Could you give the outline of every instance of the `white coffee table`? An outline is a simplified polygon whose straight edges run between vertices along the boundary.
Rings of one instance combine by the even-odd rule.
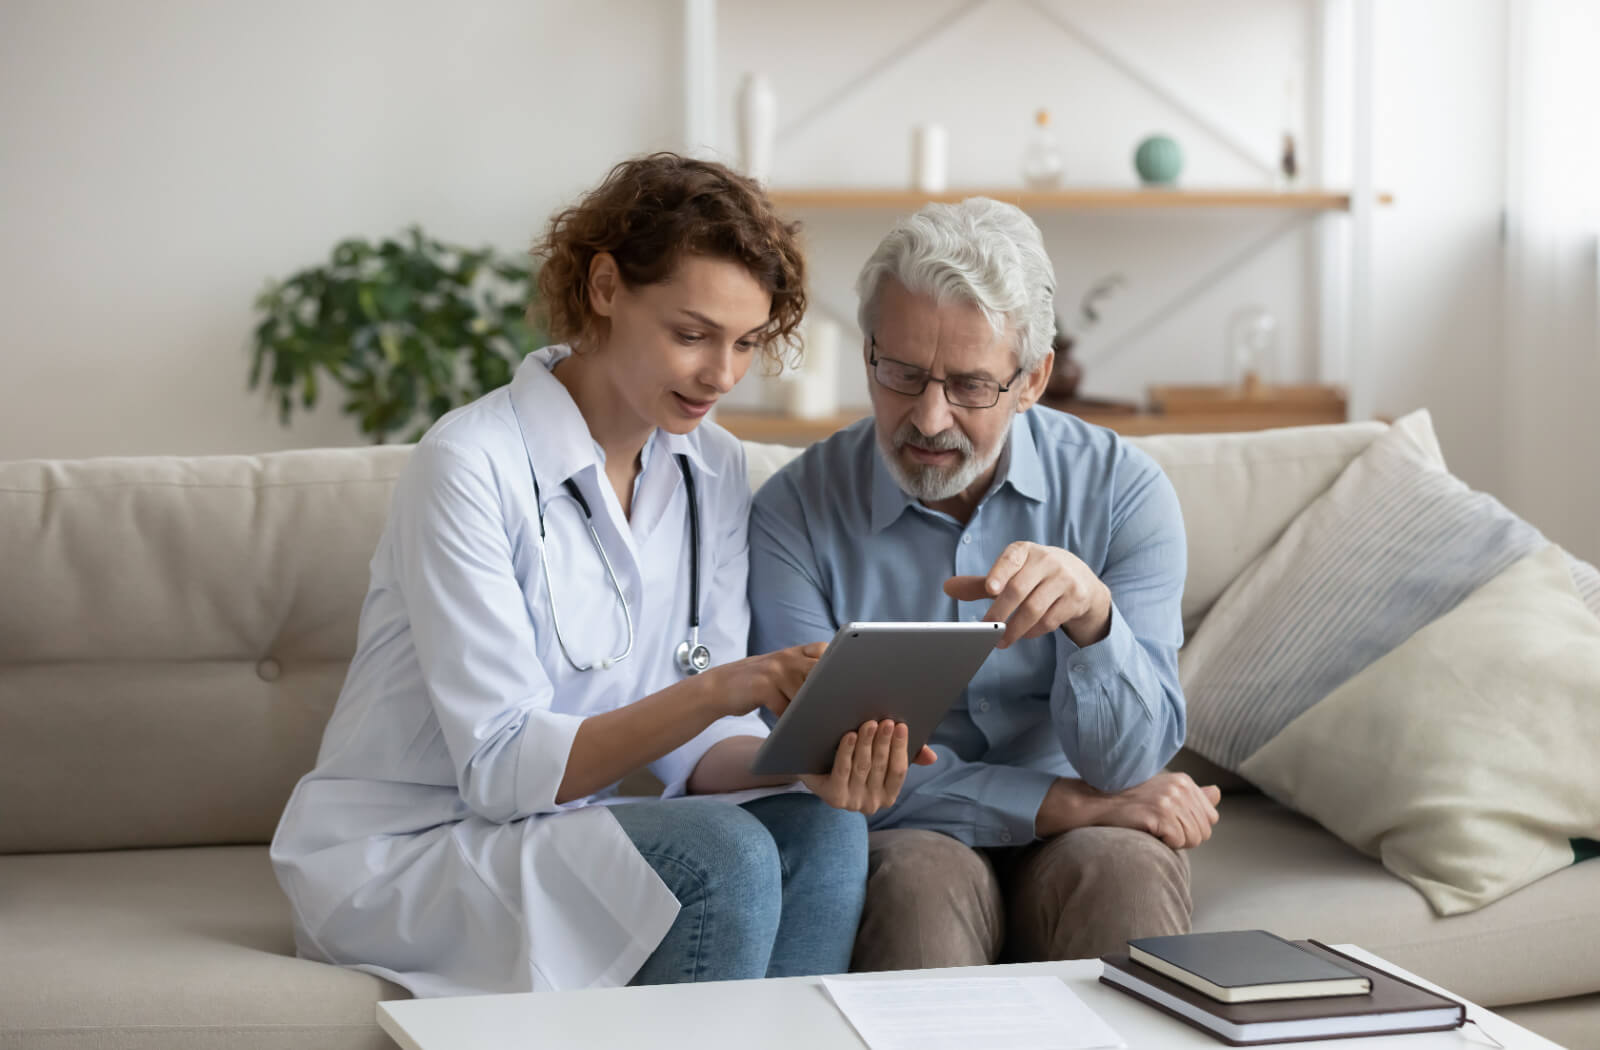
[[[750,981],[379,1002],[378,1023],[404,1050],[536,1050],[573,1047],[630,1050],[828,1050],[865,1047],[815,977]],[[931,978],[1046,974],[1059,976],[1135,1050],[1213,1050],[1225,1044],[1098,982],[1102,964],[1093,960],[856,975],[859,980],[912,976]],[[1470,1025],[1456,1031],[1277,1045],[1332,1050],[1463,1050],[1494,1045]],[[1560,1050],[1555,1044],[1470,1002],[1468,1016],[1509,1050]],[[1337,945],[1340,950],[1438,991],[1445,991],[1353,945]]]

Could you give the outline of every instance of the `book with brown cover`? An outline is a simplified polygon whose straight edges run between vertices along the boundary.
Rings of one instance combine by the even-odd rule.
[[[1364,995],[1229,1004],[1221,1002],[1131,960],[1125,951],[1102,956],[1105,969],[1099,980],[1231,1045],[1242,1046],[1283,1042],[1397,1034],[1457,1028],[1466,1022],[1465,1008],[1460,1003],[1378,969],[1313,940],[1293,942],[1359,972],[1372,981],[1372,991]]]

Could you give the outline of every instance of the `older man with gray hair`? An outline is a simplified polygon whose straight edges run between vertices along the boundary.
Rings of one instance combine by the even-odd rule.
[[[1037,405],[1052,367],[1054,272],[1035,223],[1013,206],[976,197],[957,205],[932,204],[895,226],[867,262],[856,285],[874,415],[812,447],[769,481],[755,498],[749,539],[753,653],[830,638],[840,624],[851,621],[985,619],[1008,624],[1001,642],[930,739],[937,762],[911,768],[898,802],[872,816],[868,896],[852,967],[873,970],[1094,957],[1134,937],[1187,932],[1190,912],[1188,866],[1182,851],[1206,841],[1217,818],[1218,791],[1162,769],[1184,740],[1185,710],[1177,673],[1186,549],[1179,504],[1158,465],[1112,432]]]

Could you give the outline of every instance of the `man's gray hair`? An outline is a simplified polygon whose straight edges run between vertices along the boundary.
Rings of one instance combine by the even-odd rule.
[[[914,294],[928,295],[938,303],[967,302],[980,308],[998,336],[1010,325],[1018,334],[1016,350],[1020,367],[1029,374],[1041,365],[1052,346],[1055,329],[1053,298],[1055,275],[1037,225],[1016,206],[976,196],[954,205],[931,203],[897,224],[884,238],[862,269],[855,286],[859,299],[858,322],[866,335],[874,332],[883,280],[890,277]]]

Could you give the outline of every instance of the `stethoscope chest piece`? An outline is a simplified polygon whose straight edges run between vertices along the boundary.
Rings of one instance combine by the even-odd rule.
[[[681,642],[676,651],[676,660],[679,668],[685,675],[695,675],[707,670],[711,664],[710,648],[694,639]]]

